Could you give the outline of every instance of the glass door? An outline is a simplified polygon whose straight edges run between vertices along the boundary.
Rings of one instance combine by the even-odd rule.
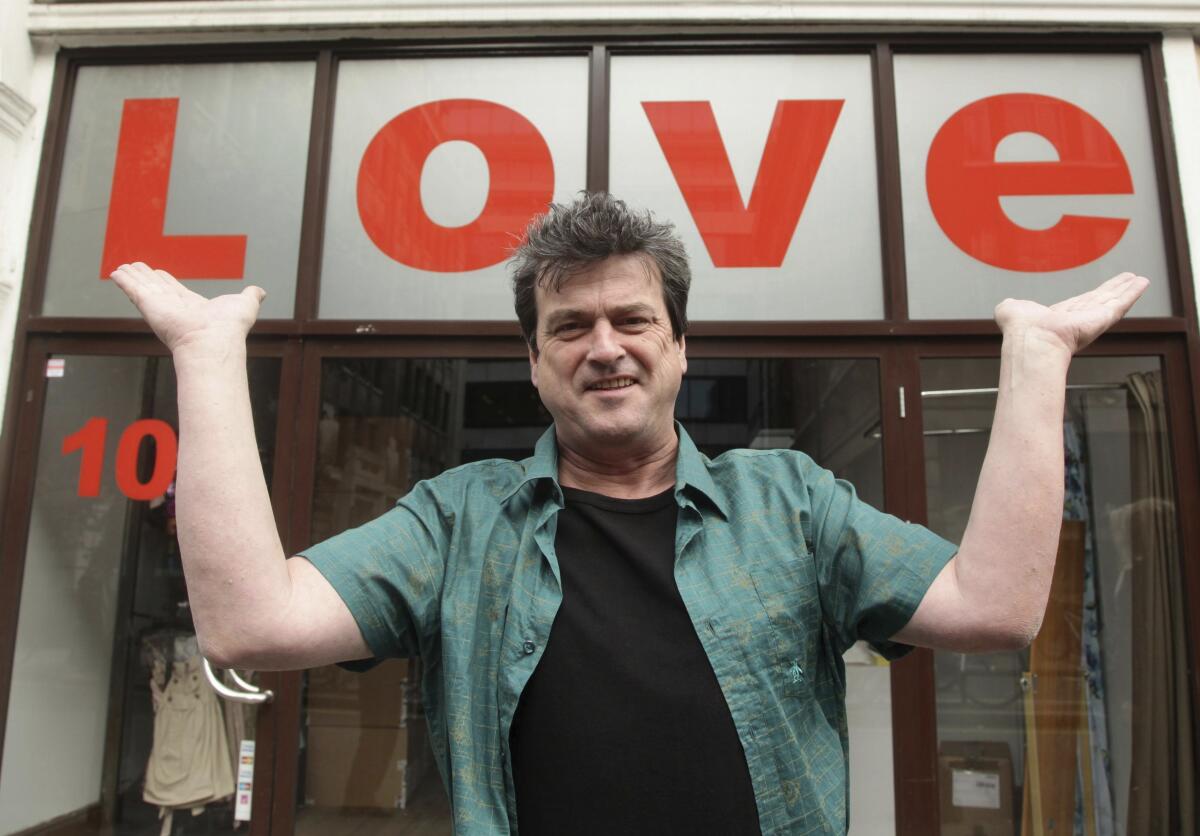
[[[1179,512],[1169,402],[1188,393],[1166,390],[1162,356],[1077,357],[1070,370],[1064,423],[1066,479],[1063,525],[1048,609],[1040,633],[1027,650],[979,655],[935,653],[941,834],[988,834],[1116,836],[1194,831],[1195,757]],[[955,542],[961,540],[989,436],[1000,361],[992,357],[930,357],[920,363],[925,473],[929,527]]]
[[[176,539],[174,497],[177,422],[174,371],[169,357],[52,352],[35,342],[36,376],[22,391],[37,392],[41,403],[35,462],[22,483],[31,492],[24,549],[19,608],[0,775],[0,832],[54,832],[127,834],[245,833],[251,820],[256,742],[271,695],[253,673],[212,671],[198,653]],[[248,364],[259,451],[268,480],[273,473],[281,358],[254,355]]]
[[[320,369],[320,385],[305,402],[315,439],[315,471],[307,541],[316,542],[381,514],[417,481],[461,464],[493,457],[526,458],[551,420],[530,383],[526,358],[315,356]],[[296,755],[295,833],[321,835],[382,831],[404,834],[451,834],[452,815],[421,704],[421,662],[392,659],[363,675],[332,666],[304,674]],[[676,414],[702,451],[713,457],[733,447],[801,449],[838,475],[855,483],[861,497],[882,508],[884,497],[879,358],[729,358],[693,356],[677,401]],[[894,833],[891,670],[884,660],[862,644],[846,654],[852,781],[875,789],[851,794],[852,834]]]

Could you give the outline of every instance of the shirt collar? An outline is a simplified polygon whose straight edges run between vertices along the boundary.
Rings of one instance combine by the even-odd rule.
[[[524,476],[501,499],[501,504],[506,504],[526,483],[549,479],[557,492],[561,492],[557,478],[557,463],[558,457],[555,427],[553,422],[541,436],[536,443],[533,457],[522,461],[525,469]]]
[[[714,481],[709,470],[710,460],[700,452],[680,423],[676,421],[675,425],[679,440],[676,469],[676,495],[677,499],[684,490],[689,487],[703,494],[717,509],[724,516],[728,517],[727,502],[724,492]]]
[[[677,454],[675,494],[678,502],[684,491],[690,488],[704,495],[723,515],[727,517],[727,502],[724,493],[713,480],[708,468],[709,460],[702,454],[679,422],[675,422],[679,443]],[[526,483],[548,479],[553,484],[555,493],[562,494],[558,481],[558,454],[555,428],[552,423],[535,444],[534,456],[524,461],[525,471],[523,478],[500,500],[506,504]]]

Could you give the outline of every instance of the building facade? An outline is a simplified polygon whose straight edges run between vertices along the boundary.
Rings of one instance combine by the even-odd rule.
[[[549,202],[604,188],[675,223],[694,264],[688,370],[676,412],[703,451],[793,446],[853,483],[864,500],[958,540],[988,439],[1001,343],[990,312],[1006,296],[1055,303],[1126,269],[1153,279],[1129,318],[1074,361],[1067,394],[1065,522],[1047,622],[1028,651],[970,656],[919,650],[890,666],[864,644],[845,658],[851,750],[851,834],[1195,833],[1200,567],[1199,335],[1194,277],[1200,258],[1200,8],[1144,5],[815,4],[450,4],[162,2],[9,3],[0,43],[0,363],[8,372],[0,463],[0,833],[450,832],[453,825],[422,717],[420,660],[394,660],[363,676],[331,669],[284,673],[215,672],[196,656],[174,528],[175,402],[171,360],[105,275],[123,261],[145,260],[210,296],[257,284],[269,292],[250,342],[249,373],[258,444],[285,547],[292,552],[381,513],[417,480],[470,460],[526,456],[549,420],[530,384],[503,263],[516,235]]]

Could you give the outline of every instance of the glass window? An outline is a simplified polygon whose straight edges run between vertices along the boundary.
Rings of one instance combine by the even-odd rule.
[[[255,740],[255,708],[221,701],[205,680],[195,641],[175,530],[174,491],[177,416],[174,367],[168,358],[59,356],[50,363],[21,595],[0,785],[0,833],[28,832],[64,818],[80,833],[128,835],[160,832],[162,808],[181,808],[191,832],[232,833],[237,826],[233,793],[241,742]],[[256,434],[266,476],[272,473],[280,360],[260,357],[248,360]]]
[[[674,223],[689,251],[694,278],[689,314],[693,320],[837,320],[882,318],[883,302],[873,93],[870,57],[865,55],[615,56],[611,63],[610,187],[613,193]]]
[[[188,287],[208,297],[238,291],[251,282],[267,290],[262,316],[289,319],[293,314],[315,65],[308,62],[279,62],[140,66],[85,66],[78,70],[56,207],[43,314],[57,316],[136,316],[136,311],[106,277],[119,263],[140,260],[187,280]]]
[[[493,457],[525,458],[551,421],[531,384],[527,360],[375,359],[328,359],[323,363],[319,450],[310,539],[315,542],[380,515],[417,480],[462,463]],[[388,816],[388,825],[406,834],[451,832],[451,813],[434,764],[420,702],[420,661],[391,660],[361,676],[331,666],[307,672],[297,828],[299,834],[350,833]],[[734,447],[803,449],[840,476],[852,480],[868,503],[883,505],[878,363],[874,360],[691,359],[676,411],[700,449],[712,457]],[[864,644],[846,653],[852,784],[872,791],[851,793],[853,834],[880,834],[894,829],[890,668]]]
[[[1049,304],[1090,289],[1109,276],[1128,270],[1150,277],[1153,284],[1132,311],[1132,316],[1165,316],[1171,314],[1169,281],[1145,82],[1140,55],[899,55],[894,58],[909,309],[912,319],[991,318],[994,307],[1006,297],[1026,298]]]
[[[342,61],[339,65],[323,249],[320,312],[322,318],[516,320],[504,262],[532,217],[543,212],[550,201],[570,201],[586,184],[588,59],[584,56]]]
[[[1063,527],[1048,609],[1040,633],[1027,651],[974,655],[935,653],[942,833],[946,836],[978,832],[1137,834],[1184,832],[1179,813],[1192,805],[1195,772],[1186,635],[1171,451],[1160,362],[1157,357],[1076,358],[1069,376],[1065,430],[1066,490]],[[925,451],[930,528],[957,543],[962,538],[990,431],[999,361],[992,359],[935,359],[922,362]]]

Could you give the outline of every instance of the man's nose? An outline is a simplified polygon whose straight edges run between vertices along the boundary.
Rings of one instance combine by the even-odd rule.
[[[594,324],[590,337],[588,360],[599,364],[610,365],[624,356],[625,351],[620,339],[621,335],[612,326],[607,320],[601,319]]]

